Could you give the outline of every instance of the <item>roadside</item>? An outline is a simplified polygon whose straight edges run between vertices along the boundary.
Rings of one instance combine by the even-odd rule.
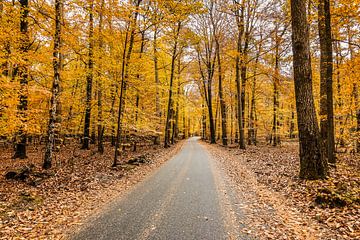
[[[332,171],[332,178],[324,182],[316,181],[303,181],[297,178],[298,159],[297,154],[297,147],[293,145],[275,148],[266,146],[256,147],[248,147],[247,151],[242,151],[237,148],[225,148],[221,146],[203,143],[217,162],[219,168],[222,168],[231,179],[231,188],[235,189],[239,204],[239,208],[243,211],[245,222],[243,223],[246,227],[241,230],[259,239],[360,239],[360,209],[356,200],[359,195],[359,170],[358,165],[348,166],[360,161],[355,159],[340,159],[337,171]],[[333,202],[314,202],[327,191],[339,195],[339,186],[346,188],[346,195],[349,199],[345,206],[332,206]],[[329,195],[326,199],[330,199]]]
[[[141,181],[181,149],[183,142],[179,143],[165,150],[160,146],[156,146],[140,149],[136,152],[128,152],[122,158],[122,164],[116,168],[110,168],[112,160],[112,148],[108,147],[104,154],[100,155],[93,151],[78,150],[77,146],[68,147],[68,149],[62,149],[59,155],[63,159],[57,159],[57,165],[50,171],[41,170],[41,159],[39,151],[35,150],[29,153],[29,159],[12,161],[10,151],[1,156],[0,177],[0,239],[62,239],[70,229],[79,227],[87,217],[95,214],[114,199],[118,199],[124,195],[137,183]],[[17,169],[24,166],[31,168],[31,173],[23,180],[5,180],[5,174],[11,169]],[[132,164],[125,164],[129,159]]]

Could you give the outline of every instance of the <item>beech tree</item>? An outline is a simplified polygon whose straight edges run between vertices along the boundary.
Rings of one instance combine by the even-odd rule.
[[[80,0],[61,2],[60,16],[53,4],[46,1],[34,2],[20,1],[0,1],[0,140],[15,146],[14,157],[23,158],[44,142],[44,168],[49,168],[52,159],[63,146],[71,143],[87,149],[96,148],[98,153],[114,151],[114,166],[123,154],[140,139],[168,146],[191,135],[201,135],[204,140],[225,145],[236,144],[246,151],[246,144],[271,144],[275,147],[289,138],[295,143],[299,132],[301,145],[302,167],[301,176],[314,179],[316,174],[304,174],[313,167],[321,178],[326,170],[325,158],[331,163],[331,152],[354,152],[360,148],[359,75],[360,69],[358,16],[359,6],[346,0],[320,1],[307,10],[310,36],[298,40],[309,49],[294,51],[297,65],[292,69],[291,32],[287,26],[290,15],[289,1],[255,0],[142,1],[136,0],[124,2]],[[321,143],[317,142],[316,114],[320,122],[319,129]],[[296,79],[296,99],[294,88],[294,75]],[[304,37],[307,30],[298,33]],[[297,29],[305,27],[302,22]]]
[[[15,70],[16,74],[20,79],[19,101],[18,106],[18,116],[20,119],[20,125],[15,138],[16,143],[15,148],[15,153],[13,157],[23,159],[27,157],[26,150],[27,138],[26,129],[28,114],[27,115],[28,105],[28,90],[29,68],[29,64],[28,53],[30,46],[29,31],[28,29],[29,25],[28,21],[29,9],[29,0],[20,0],[20,33],[21,31],[20,40],[20,51],[22,55],[22,61],[18,65]]]
[[[93,79],[94,61],[94,0],[90,0],[88,8],[89,17],[88,50],[88,58],[86,78],[86,105],[85,109],[84,128],[83,142],[82,149],[90,149],[90,128],[91,118],[92,102],[91,104],[92,98]]]
[[[320,0],[318,6],[318,22],[320,45],[320,51],[321,55],[320,60],[320,82],[320,120],[321,136],[325,146],[325,153],[328,159],[329,163],[336,164],[335,153],[334,121],[333,98],[333,61],[332,40],[331,25],[330,0]]]
[[[306,2],[301,0],[291,0],[292,37],[293,61],[295,88],[296,104],[298,119],[300,154],[300,178],[313,179],[325,178],[327,175],[327,163],[323,151],[319,128],[316,115],[313,93],[312,80],[312,74],[310,54],[309,29],[307,18],[307,13]]]
[[[48,127],[47,140],[44,159],[43,168],[47,169],[51,168],[56,137],[56,128],[61,127],[56,123],[59,116],[58,106],[60,94],[61,72],[62,59],[61,52],[62,39],[61,38],[61,29],[62,21],[61,17],[62,1],[60,0],[55,0],[55,27],[54,40],[53,63],[53,68],[54,72],[52,88],[52,94],[50,104],[50,110]]]

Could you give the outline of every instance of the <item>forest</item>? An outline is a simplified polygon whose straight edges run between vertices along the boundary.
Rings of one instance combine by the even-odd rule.
[[[296,195],[292,204],[298,200],[304,208],[300,211],[325,229],[316,239],[360,239],[360,88],[360,0],[126,0],[0,0],[0,217],[0,239],[44,239],[63,236],[65,230],[59,226],[81,221],[94,210],[94,206],[84,210],[87,214],[71,213],[85,201],[90,205],[100,199],[105,204],[111,196],[130,188],[179,152],[185,151],[196,135],[200,137],[199,143],[218,159],[218,163],[234,175],[238,166],[230,166],[229,160],[243,159],[248,171],[257,177],[256,185],[261,184],[281,195]],[[314,239],[300,234],[295,237],[289,235],[282,239]],[[105,191],[120,183],[121,187],[108,195],[104,196]],[[264,236],[260,234],[259,239],[275,239],[275,235]],[[56,221],[55,216],[61,214],[63,221]],[[42,219],[39,224],[33,221],[37,218]],[[277,227],[274,234],[281,234]]]

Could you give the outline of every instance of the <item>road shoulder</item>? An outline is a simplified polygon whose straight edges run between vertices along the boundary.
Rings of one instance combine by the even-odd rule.
[[[258,182],[256,174],[249,169],[246,162],[248,161],[245,156],[218,145],[210,145],[203,142],[202,144],[209,152],[211,156],[215,159],[215,163],[224,173],[226,178],[230,178],[229,184],[237,201],[237,215],[243,215],[239,223],[243,226],[241,230],[243,234],[247,234],[250,238],[261,239],[322,239],[322,233],[318,224],[307,216],[301,213],[294,205],[289,202],[288,198]]]

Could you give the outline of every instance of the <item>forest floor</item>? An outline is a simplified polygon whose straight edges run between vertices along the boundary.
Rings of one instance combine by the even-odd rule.
[[[360,239],[360,164],[359,155],[338,154],[338,160],[337,169],[332,169],[330,178],[324,181],[305,181],[298,178],[299,161],[298,154],[298,145],[294,143],[285,143],[280,147],[262,146],[258,147],[250,146],[244,151],[235,146],[225,147],[217,145],[204,144],[220,166],[232,180],[233,184],[231,188],[235,190],[238,196],[240,208],[245,212],[245,226],[248,226],[244,230],[260,239]]]
[[[126,152],[121,156],[122,164],[115,168],[110,168],[113,157],[113,148],[107,146],[104,154],[100,155],[94,150],[80,150],[77,144],[72,145],[62,148],[58,154],[53,168],[47,171],[41,170],[41,164],[43,157],[43,151],[36,148],[28,148],[28,159],[22,160],[11,160],[12,150],[1,150],[0,160],[1,164],[0,169],[0,239],[61,239],[71,229],[81,225],[85,219],[110,202],[122,196],[136,184],[167,160],[177,153],[182,146],[182,142],[165,150],[160,146],[154,146],[140,149],[136,152]],[[9,180],[4,177],[9,171],[23,169],[25,180]],[[141,160],[132,164],[124,164],[130,159]]]

